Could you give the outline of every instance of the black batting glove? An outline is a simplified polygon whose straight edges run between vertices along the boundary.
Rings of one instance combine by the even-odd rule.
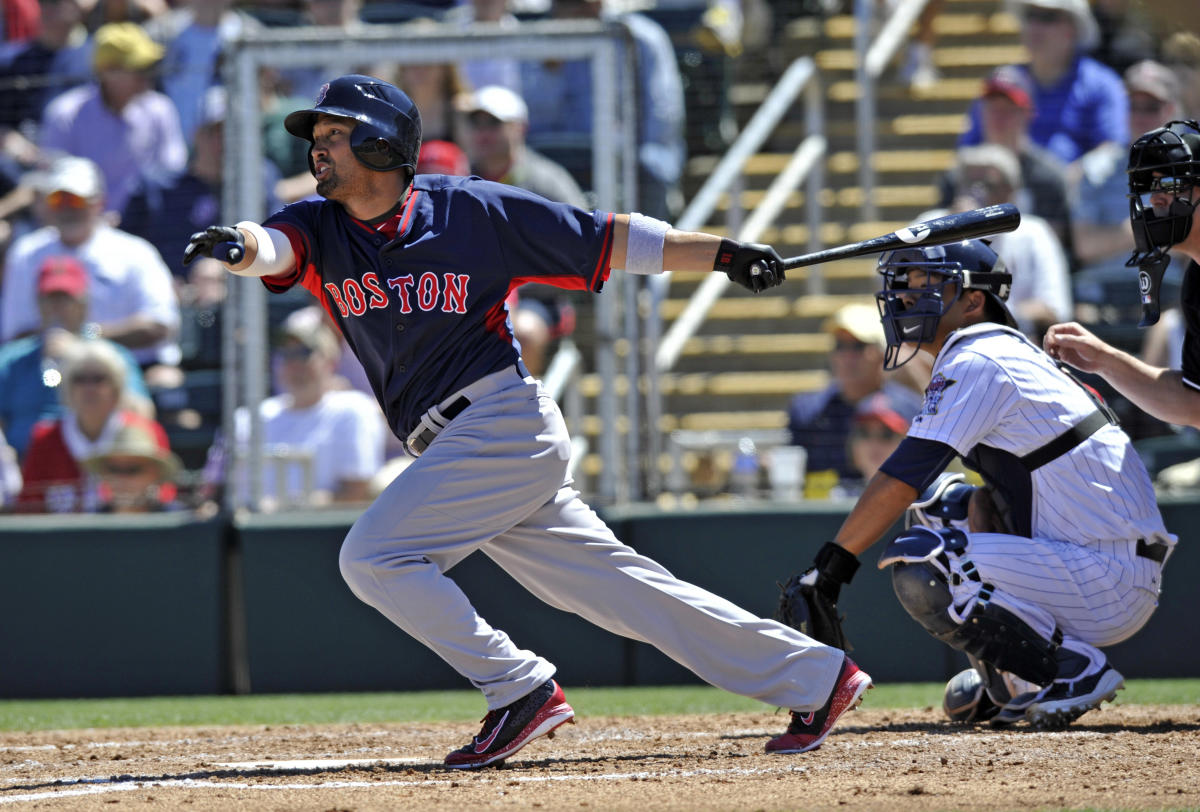
[[[231,226],[214,226],[192,234],[183,256],[183,265],[188,265],[199,256],[214,257],[231,265],[239,263],[245,255],[245,244],[244,237],[240,230]]]
[[[728,239],[723,239],[718,249],[714,265],[714,271],[724,272],[732,281],[755,293],[781,284],[785,278],[782,260],[775,250],[766,244],[742,243]]]
[[[814,565],[804,572],[799,579],[801,583],[814,588],[835,604],[839,598],[841,585],[849,584],[860,565],[856,556],[841,546],[831,542],[823,545],[814,558]]]

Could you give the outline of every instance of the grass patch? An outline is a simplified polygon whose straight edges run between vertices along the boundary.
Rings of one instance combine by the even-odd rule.
[[[449,721],[473,722],[482,717],[486,708],[476,691],[440,691],[432,692],[174,697],[92,699],[0,700],[0,730],[20,731],[119,727],[320,724]],[[706,686],[615,688],[588,688],[567,686],[568,698],[581,717],[719,713],[763,710],[763,704]],[[1117,699],[1122,704],[1200,704],[1200,680],[1131,680]],[[863,706],[869,709],[940,708],[943,687],[941,683],[883,684],[871,691]]]

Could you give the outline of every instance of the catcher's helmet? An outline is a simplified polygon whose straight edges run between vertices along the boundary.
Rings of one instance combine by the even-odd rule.
[[[1141,135],[1131,146],[1127,168],[1129,188],[1130,216],[1136,248],[1127,265],[1135,266],[1160,257],[1172,246],[1186,239],[1191,227],[1194,206],[1190,191],[1192,186],[1200,185],[1200,124],[1193,120],[1170,122],[1166,125]],[[1176,195],[1167,210],[1155,211],[1149,201],[1151,194],[1160,191]]]
[[[284,125],[288,133],[313,143],[313,128],[319,115],[324,114],[354,119],[357,123],[350,137],[351,148],[360,163],[373,170],[388,171],[405,168],[414,175],[421,142],[421,119],[415,104],[403,91],[383,80],[363,75],[346,75],[323,85],[312,108],[292,112],[285,118]]]
[[[1010,292],[1012,277],[1001,258],[983,240],[965,240],[957,243],[899,249],[882,254],[877,269],[883,277],[883,288],[876,296],[887,343],[884,369],[898,368],[912,358],[922,345],[934,341],[941,318],[957,300],[963,289],[977,289],[986,291],[994,306],[994,319],[1016,329],[1016,321],[1005,304]],[[908,280],[909,271],[920,270],[939,277],[928,277],[922,287],[910,288]],[[897,361],[902,344],[916,345],[911,353],[902,360]],[[954,297],[947,301],[944,296],[945,286],[951,283],[958,285]]]

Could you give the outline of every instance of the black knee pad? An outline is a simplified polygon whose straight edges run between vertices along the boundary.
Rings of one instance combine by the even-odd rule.
[[[959,626],[949,615],[948,611],[953,601],[945,575],[936,564],[928,561],[910,563],[898,563],[892,566],[892,581],[894,590],[901,605],[919,624],[937,638],[955,631]]]

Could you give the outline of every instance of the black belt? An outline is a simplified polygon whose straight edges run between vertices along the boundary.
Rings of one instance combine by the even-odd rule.
[[[416,455],[422,454],[435,439],[441,428],[435,429],[427,425],[417,433],[409,438],[408,443],[410,450]],[[459,396],[446,407],[440,410],[440,414],[447,424],[456,417],[470,405],[471,401],[464,396]]]
[[[1136,543],[1136,552],[1137,556],[1149,559],[1161,565],[1164,561],[1168,552],[1169,546],[1165,544],[1159,543],[1150,544],[1144,539],[1139,538]]]

